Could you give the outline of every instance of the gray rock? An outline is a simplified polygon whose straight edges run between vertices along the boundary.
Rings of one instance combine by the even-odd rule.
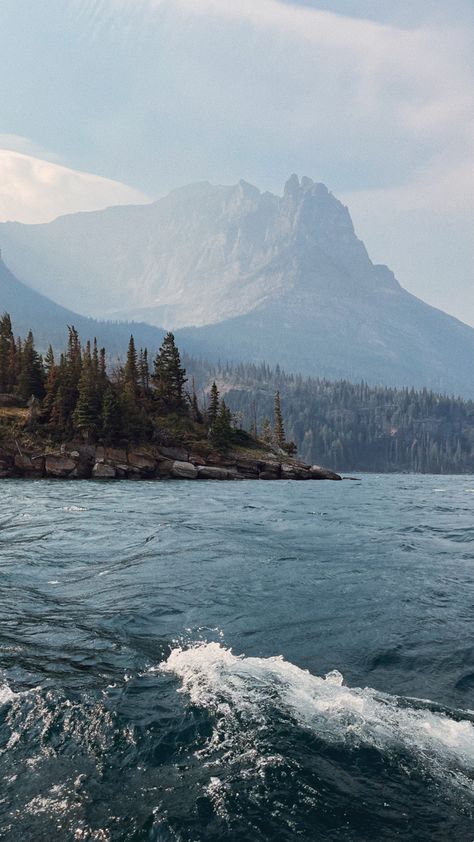
[[[25,474],[41,476],[44,469],[44,457],[42,456],[34,458],[29,454],[15,454],[14,460],[15,468],[19,470],[23,474]]]
[[[198,468],[188,462],[178,461],[174,461],[172,465],[171,474],[174,478],[189,479],[196,479],[198,475]]]
[[[96,462],[93,467],[92,474],[93,478],[98,479],[112,479],[116,478],[116,470],[113,466],[100,462]]]
[[[226,455],[218,453],[212,453],[207,456],[206,461],[206,465],[214,465],[218,467],[235,468],[236,466],[236,461],[235,456],[231,455]]]
[[[258,465],[255,460],[246,459],[238,458],[236,463],[236,467],[239,473],[246,478],[258,478],[259,472]]]
[[[190,452],[188,458],[189,461],[198,466],[203,466],[206,464],[205,460],[201,455],[193,453]]]
[[[128,464],[135,468],[139,469],[144,475],[152,475],[156,470],[157,465],[156,461],[152,456],[138,452],[133,451],[128,453],[127,460]]]
[[[310,478],[316,480],[342,480],[342,477],[338,474],[330,470],[317,465],[313,465],[310,469]]]
[[[181,447],[160,447],[160,452],[165,458],[174,461],[188,462],[188,451]]]
[[[275,473],[279,478],[281,471],[281,463],[277,460],[267,460],[261,464],[260,471]]]
[[[227,469],[214,466],[198,466],[198,478],[203,479],[226,480],[230,479],[230,473]]]
[[[120,463],[127,464],[127,454],[125,449],[123,448],[105,447],[104,457],[107,462],[114,463]]]
[[[160,477],[167,477],[171,476],[172,471],[174,462],[166,459],[158,462],[156,474]]]
[[[283,479],[302,480],[306,480],[311,477],[310,470],[308,466],[304,466],[300,464],[291,464],[283,463],[281,467],[282,477]]]
[[[45,458],[45,472],[47,476],[59,478],[65,478],[71,475],[76,468],[77,464],[77,461],[67,456],[48,454]]]

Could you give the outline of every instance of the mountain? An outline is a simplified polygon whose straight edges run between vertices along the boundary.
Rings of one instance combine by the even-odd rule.
[[[12,319],[15,336],[26,337],[29,329],[33,330],[36,346],[43,352],[51,342],[56,352],[63,351],[66,346],[69,325],[75,326],[83,340],[96,337],[101,347],[105,346],[112,357],[125,354],[132,331],[138,346],[147,346],[154,351],[158,348],[162,341],[164,332],[158,328],[145,324],[104,322],[82,316],[55,303],[45,296],[33,290],[16,278],[0,258],[0,313],[8,312]]]
[[[70,307],[101,318],[133,318],[175,329],[181,346],[192,354],[217,359],[278,362],[287,369],[307,374],[398,385],[426,386],[469,396],[474,395],[474,330],[404,291],[387,267],[374,265],[354,231],[349,212],[322,184],[292,175],[281,196],[265,193],[242,181],[233,187],[217,187],[204,183],[183,188],[148,206],[116,207],[97,212],[68,215],[47,224],[34,226],[8,222],[0,226],[0,241],[9,264],[37,290]]]

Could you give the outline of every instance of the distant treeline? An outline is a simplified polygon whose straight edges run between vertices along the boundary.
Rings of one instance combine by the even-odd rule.
[[[435,393],[428,390],[401,389],[369,386],[365,383],[353,384],[346,381],[333,382],[286,374],[278,368],[272,369],[265,365],[239,364],[209,370],[208,376],[215,378],[233,412],[240,414],[242,425],[248,428],[256,426],[261,430],[266,418],[272,418],[275,391],[280,391],[282,413],[287,436],[296,443],[299,455],[306,461],[345,471],[405,471],[435,473],[474,473],[474,402]]]

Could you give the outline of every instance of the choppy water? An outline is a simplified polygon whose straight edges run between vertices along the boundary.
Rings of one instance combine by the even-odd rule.
[[[474,477],[364,476],[362,483],[97,483],[3,481],[0,486],[0,838],[6,842],[65,840],[192,842],[247,842],[303,840],[399,840],[473,842],[474,833]]]

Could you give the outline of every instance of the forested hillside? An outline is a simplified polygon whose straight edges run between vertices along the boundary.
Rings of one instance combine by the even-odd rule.
[[[427,390],[399,389],[369,386],[365,383],[353,384],[346,381],[331,382],[324,379],[313,379],[290,375],[267,366],[240,365],[211,370],[208,377],[215,378],[231,409],[241,415],[243,426],[249,429],[256,424],[261,432],[266,418],[273,420],[274,394],[279,390],[286,436],[297,444],[299,454],[305,461],[322,464],[345,471],[407,471],[441,473],[474,472],[474,402],[441,395]]]
[[[183,356],[187,377],[172,333],[168,333],[159,349],[136,348],[132,336],[129,340],[128,351],[123,364],[90,341],[82,342],[76,329],[70,325],[68,344],[58,357],[50,346],[44,358],[36,351],[31,331],[24,340],[16,339],[9,315],[0,317],[0,397],[7,408],[11,399],[21,407],[30,406],[28,427],[32,435],[47,435],[58,440],[77,435],[89,442],[152,441],[185,436],[207,440],[211,446],[224,448],[248,431],[253,439],[292,455],[296,448],[300,457],[311,464],[320,464],[339,471],[406,471],[440,473],[474,473],[474,402],[422,390],[389,388],[289,375],[276,366],[244,364],[213,367],[208,363]]]
[[[10,315],[5,312],[0,318],[0,409],[0,441],[12,441],[15,435],[14,422],[20,420],[21,433],[28,432],[32,440],[46,437],[54,441],[78,438],[86,443],[96,442],[127,445],[133,442],[175,442],[184,438],[201,439],[213,447],[224,450],[230,445],[249,438],[245,432],[236,430],[229,410],[213,384],[208,405],[200,409],[193,386],[186,388],[188,381],[172,332],[166,335],[158,351],[150,359],[147,348],[136,349],[134,338],[130,336],[125,363],[107,361],[106,348],[99,348],[96,339],[82,343],[76,327],[70,326],[67,346],[58,358],[50,345],[44,357],[36,350],[32,330],[25,339],[15,337]]]

